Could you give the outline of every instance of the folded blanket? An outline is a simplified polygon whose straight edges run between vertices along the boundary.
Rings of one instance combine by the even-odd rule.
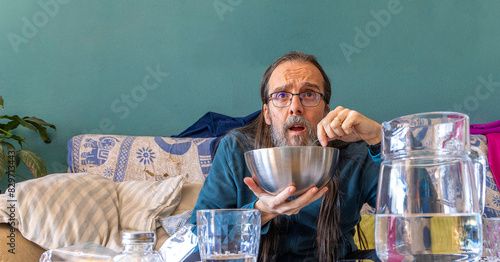
[[[222,137],[228,133],[232,129],[245,126],[255,119],[260,115],[261,109],[255,112],[243,117],[233,117],[220,114],[212,112],[207,113],[196,122],[178,135],[171,137],[178,137],[182,138],[185,137],[208,138],[217,137],[210,143],[210,152],[213,160],[213,158],[217,150],[218,144]]]

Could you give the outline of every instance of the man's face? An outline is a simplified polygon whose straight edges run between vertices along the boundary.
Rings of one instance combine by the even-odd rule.
[[[318,106],[314,107],[307,107],[303,106],[298,96],[293,96],[292,101],[290,106],[282,108],[275,107],[271,100],[263,106],[263,110],[266,123],[271,126],[271,133],[275,146],[284,146],[309,145],[317,138],[316,127],[319,122],[328,113],[329,109],[322,98]],[[272,73],[268,83],[269,89],[269,94],[281,91],[285,91],[293,93],[300,93],[306,91],[314,91],[324,94],[323,82],[323,78],[319,70],[312,64],[308,62],[290,61],[281,63]]]

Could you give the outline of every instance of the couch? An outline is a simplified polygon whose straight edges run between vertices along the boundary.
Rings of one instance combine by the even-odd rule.
[[[16,229],[10,227],[8,218],[10,214],[7,210],[0,211],[0,234],[4,240],[0,242],[0,261],[37,261],[43,252],[47,249],[93,241],[116,250],[121,248],[119,241],[122,230],[151,229],[156,231],[157,236],[156,251],[169,236],[158,221],[162,218],[179,215],[193,208],[199,192],[211,166],[211,147],[216,138],[184,138],[105,135],[93,135],[87,134],[73,137],[68,143],[68,174],[53,174],[16,185],[17,192]],[[500,194],[488,167],[487,180],[486,208],[483,216],[492,217],[500,217]],[[374,248],[373,226],[375,210],[366,205],[363,209],[361,226],[367,237],[369,248]],[[473,135],[470,142],[487,154],[487,144],[486,137],[481,135]],[[14,241],[15,254],[11,253],[13,245],[4,244],[6,237],[9,242]],[[104,235],[88,236],[96,231],[107,231]],[[10,199],[4,196],[3,200],[6,206]],[[57,224],[53,222],[60,219],[67,222]],[[69,215],[80,211],[82,215]],[[96,206],[107,206],[105,207],[96,210]],[[103,223],[107,226],[99,228]]]

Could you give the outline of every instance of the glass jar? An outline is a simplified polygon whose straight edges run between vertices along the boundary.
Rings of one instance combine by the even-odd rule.
[[[375,234],[377,255],[383,261],[467,261],[480,259],[482,252],[482,229],[481,216],[484,194],[485,157],[478,149],[472,158],[469,133],[469,117],[463,114],[452,112],[432,112],[400,117],[382,124],[382,151],[383,161],[381,165],[377,198],[377,209],[375,221]]]
[[[163,262],[163,261],[159,254],[154,250],[155,236],[155,232],[123,232],[122,237],[123,251],[121,252],[112,259],[115,262]]]

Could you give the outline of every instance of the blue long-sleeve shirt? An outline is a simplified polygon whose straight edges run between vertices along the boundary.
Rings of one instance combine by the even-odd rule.
[[[361,220],[360,211],[365,202],[374,208],[376,203],[377,181],[378,183],[380,156],[370,156],[365,142],[355,142],[340,150],[340,162],[339,165],[342,169],[340,174],[339,196],[341,200],[341,220],[339,224],[344,237],[342,244],[338,247],[340,259],[346,254],[357,250],[353,237],[355,233],[355,227]],[[221,141],[208,176],[199,195],[190,222],[196,226],[196,209],[254,208],[257,198],[254,194],[243,182],[244,177],[251,177],[251,174],[245,163],[244,150],[241,143],[244,143],[243,139],[237,140],[234,135],[240,135],[233,132],[234,135],[226,135]],[[285,235],[280,235],[279,261],[304,261],[306,258],[309,261],[317,261],[316,239],[318,216],[319,216],[322,198],[303,208],[298,214],[289,216],[290,223]],[[268,223],[263,226],[263,233],[267,232]],[[196,234],[196,228],[194,226],[193,231]],[[246,143],[243,146],[250,148]]]

